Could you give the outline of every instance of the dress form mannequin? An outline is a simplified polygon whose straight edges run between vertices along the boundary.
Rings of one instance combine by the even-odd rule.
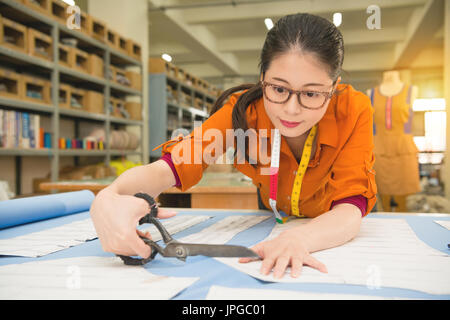
[[[384,71],[382,83],[377,87],[367,91],[375,110],[374,119],[375,168],[378,190],[384,211],[392,211],[391,200],[393,199],[397,205],[395,212],[407,212],[406,203],[406,196],[420,191],[417,155],[418,150],[412,138],[412,103],[417,96],[418,88],[414,86],[409,86],[401,81],[399,71]]]

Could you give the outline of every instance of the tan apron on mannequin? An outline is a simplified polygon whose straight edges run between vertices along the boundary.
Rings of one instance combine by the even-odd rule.
[[[412,131],[412,118],[413,114],[411,102],[411,94],[412,86],[403,85],[403,88],[397,95],[388,97],[381,94],[379,86],[371,90],[371,96],[372,104],[375,110],[374,115],[374,152],[376,157],[374,167],[376,173],[376,181],[378,189],[380,195],[386,195],[393,196],[400,195],[404,196],[415,193],[420,192],[418,159],[417,156],[418,150],[413,140]],[[383,201],[383,207],[385,207],[385,201]],[[402,211],[406,211],[406,208],[402,208]],[[404,207],[403,203],[399,206]]]

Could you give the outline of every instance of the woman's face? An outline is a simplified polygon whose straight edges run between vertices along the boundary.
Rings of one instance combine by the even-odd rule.
[[[313,54],[303,54],[296,51],[292,51],[273,59],[262,80],[276,86],[269,86],[265,90],[275,90],[276,93],[285,91],[283,88],[306,91],[306,96],[302,95],[307,102],[307,96],[316,96],[315,92],[330,92],[334,89],[333,85],[333,81],[329,76],[326,69]],[[287,102],[281,104],[275,103],[268,100],[265,94],[263,95],[265,109],[270,119],[275,127],[280,130],[281,135],[288,137],[295,137],[300,136],[306,132],[321,120],[327,109],[330,99],[327,100],[322,108],[316,110],[312,110],[304,108],[300,105],[296,95],[292,94]]]

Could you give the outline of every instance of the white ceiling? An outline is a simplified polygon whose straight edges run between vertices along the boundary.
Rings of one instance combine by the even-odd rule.
[[[339,28],[344,36],[345,50],[344,70],[347,77],[363,86],[367,86],[377,79],[382,71],[398,68],[430,69],[443,68],[443,0],[281,0],[275,1],[259,0],[149,0],[149,16],[150,56],[160,56],[163,52],[172,55],[174,64],[199,77],[220,85],[220,79],[234,77],[241,79],[256,79],[258,72],[258,59],[267,31],[263,20],[269,16],[274,21],[285,15],[300,12],[306,12],[319,15],[332,21],[333,12],[342,12],[343,22]],[[365,24],[371,14],[366,11],[369,5],[377,4],[381,10],[381,30],[369,30]]]

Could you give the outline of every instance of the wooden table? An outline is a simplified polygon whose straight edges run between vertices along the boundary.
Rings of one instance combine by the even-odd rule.
[[[168,195],[186,194],[190,196],[191,208],[243,209],[258,209],[257,188],[240,173],[228,173],[213,172],[204,174],[201,180],[197,185],[182,193],[179,189],[172,187],[161,194]],[[84,190],[90,190],[96,194],[114,181],[115,177],[92,180],[81,180],[50,182],[44,182],[39,185],[40,189],[44,191],[50,191],[55,190],[64,192]],[[163,207],[171,204],[162,202]]]

